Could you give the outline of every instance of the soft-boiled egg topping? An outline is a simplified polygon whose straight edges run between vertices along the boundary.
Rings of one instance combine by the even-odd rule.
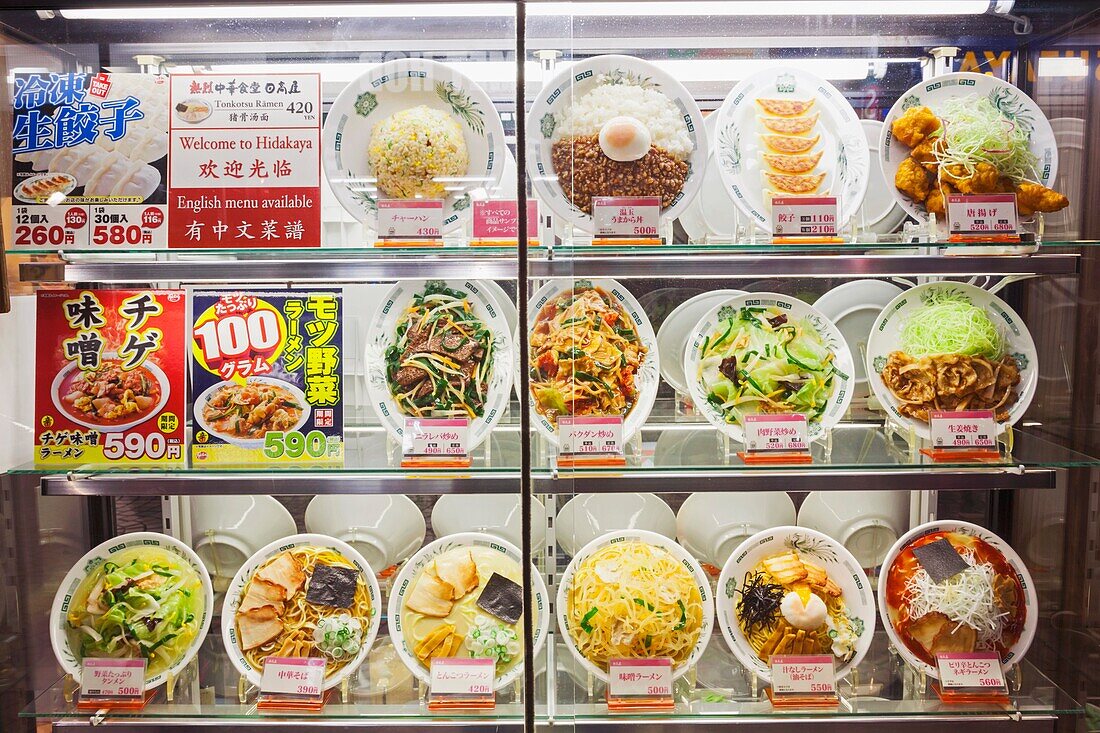
[[[640,159],[648,153],[651,145],[651,135],[647,127],[636,118],[623,116],[613,118],[603,125],[599,133],[599,143],[602,150],[610,159],[621,162],[627,162]]]
[[[793,591],[787,593],[783,598],[780,604],[780,610],[785,620],[795,628],[810,631],[817,630],[825,623],[827,616],[827,607],[820,597],[811,593],[807,601],[798,593]]]

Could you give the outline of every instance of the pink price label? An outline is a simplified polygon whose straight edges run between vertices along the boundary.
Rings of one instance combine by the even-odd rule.
[[[84,697],[141,698],[145,692],[145,683],[146,661],[142,659],[123,659],[87,658],[83,660],[81,676],[81,692]]]
[[[558,418],[558,430],[562,454],[571,455],[621,455],[623,451],[623,419],[619,416],[563,416]]]
[[[1005,194],[986,194],[976,195],[948,194],[947,203],[951,234],[968,235],[980,235],[987,234],[1010,235],[1016,234],[1018,230],[1017,198],[1015,192]]]
[[[469,432],[469,418],[405,418],[404,428],[402,438],[403,453],[407,456],[464,456],[468,454]]]
[[[778,694],[835,694],[836,683],[834,658],[830,655],[773,655],[770,661],[772,680],[772,692]]]
[[[993,410],[965,410],[961,411],[933,411],[929,412],[931,440],[935,448],[996,448],[997,424]]]
[[[672,660],[668,658],[655,658],[651,659],[609,659],[609,696],[614,697],[667,697],[672,695]]]
[[[517,239],[518,223],[518,200],[482,200],[474,202],[473,235],[475,239]],[[527,230],[529,239],[538,238],[538,202],[534,200],[527,200]]]
[[[806,416],[801,414],[750,414],[744,416],[743,425],[745,435],[744,443],[748,451],[765,451],[796,452],[808,450],[808,425]]]
[[[661,204],[660,197],[592,197],[592,204],[596,235],[600,237],[618,237],[625,238],[648,237],[657,237]]]
[[[945,689],[971,688],[988,690],[1004,689],[1006,685],[999,656],[993,652],[973,652],[971,653],[940,653],[936,658],[941,687]]]
[[[378,235],[387,239],[405,239],[440,238],[443,221],[443,200],[427,200],[382,199],[377,202],[378,210]]]
[[[837,235],[838,219],[838,199],[834,196],[784,196],[772,198],[772,219],[773,235],[777,237],[818,236],[833,236]]]
[[[493,694],[495,678],[495,660],[487,658],[432,658],[430,670],[430,690],[432,695],[486,696]]]
[[[325,660],[320,657],[297,658],[293,657],[266,657],[260,687],[261,693],[268,694],[319,697],[322,693],[325,674]]]

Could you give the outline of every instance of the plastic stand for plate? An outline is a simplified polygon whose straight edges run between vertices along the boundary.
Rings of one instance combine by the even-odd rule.
[[[656,691],[651,686],[649,690],[633,691],[622,694],[612,694],[613,681],[609,681],[605,689],[605,701],[609,713],[670,712],[675,708],[675,685],[671,681],[671,659],[660,659],[616,660],[645,665],[642,669],[654,669],[653,665],[662,665],[667,675],[668,687],[660,691]],[[691,670],[684,676],[691,675],[690,682],[691,688],[695,688],[695,680]],[[615,670],[613,666],[609,671],[609,675],[615,675]],[[642,681],[642,685],[651,684]]]
[[[641,433],[640,430],[629,439],[624,442],[621,453],[577,454],[566,454],[558,453],[553,460],[553,466],[564,469],[607,468],[625,467],[628,463],[627,456],[640,457],[642,452]]]
[[[809,447],[803,451],[771,451],[733,450],[732,445],[734,441],[723,434],[724,439],[724,449],[726,453],[727,464],[733,463],[732,457],[736,455],[745,465],[754,466],[806,465],[813,463],[814,459]],[[831,430],[826,429],[827,441],[830,446],[827,452],[831,454]]]
[[[443,248],[445,245],[444,240],[441,236],[440,238],[380,238],[373,243],[376,248]]]
[[[674,417],[677,419],[688,418],[693,421],[702,417],[695,408],[692,398],[689,394],[683,393],[676,390],[674,396]]]
[[[934,448],[924,447],[920,449],[920,453],[926,456],[934,463],[999,463],[1011,459],[1012,449],[1014,442],[1014,433],[1011,425],[1006,425],[1004,433],[996,439],[998,443],[997,448]],[[1003,444],[1004,452],[1000,449]]]
[[[126,697],[92,696],[76,695],[80,688],[80,682],[71,675],[67,675],[67,680],[69,684],[63,685],[64,694],[66,702],[72,702],[75,695],[77,711],[93,712],[100,718],[109,711],[137,712],[143,710],[150,702],[157,693],[157,689],[145,690],[140,696]],[[175,675],[168,673],[165,685],[166,697],[167,702],[171,702],[176,681]]]

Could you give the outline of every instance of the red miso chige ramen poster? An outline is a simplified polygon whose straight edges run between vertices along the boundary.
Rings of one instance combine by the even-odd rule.
[[[185,464],[184,410],[186,297],[183,290],[84,290],[39,291],[37,302],[35,463],[42,466],[73,467],[95,464],[172,466]]]

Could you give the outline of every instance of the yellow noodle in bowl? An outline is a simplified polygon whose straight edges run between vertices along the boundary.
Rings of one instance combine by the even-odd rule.
[[[559,623],[568,633],[574,655],[592,672],[606,681],[609,661],[618,658],[671,658],[675,677],[683,674],[700,656],[709,638],[713,608],[707,580],[697,562],[680,547],[663,536],[643,531],[624,531],[599,537],[580,551],[567,570],[559,590],[558,605]]]

